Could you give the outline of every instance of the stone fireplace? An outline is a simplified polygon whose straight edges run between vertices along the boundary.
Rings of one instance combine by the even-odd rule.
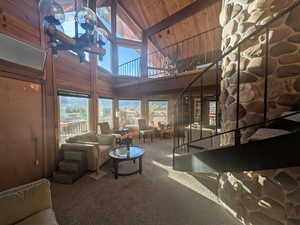
[[[242,221],[246,224],[261,225],[293,225],[300,224],[300,168],[282,169],[254,172],[232,173],[225,173],[221,175],[219,187],[219,197],[223,204]],[[236,103],[237,93],[237,71],[238,55],[236,50],[223,59],[220,103],[222,114],[222,131],[229,130],[236,128],[236,108],[239,108],[240,119],[239,123],[240,127],[256,123],[263,122],[264,104],[264,85],[266,41],[266,34],[262,33],[245,42],[241,47],[240,70],[240,105]],[[267,118],[271,119],[279,116],[284,112],[290,111],[300,104],[300,6],[291,12],[275,22],[270,28],[269,38],[268,91]],[[226,52],[244,38],[269,21],[281,11],[293,4],[296,0],[223,0],[220,18],[220,23],[223,28],[222,39],[222,52]],[[247,129],[242,132],[242,142],[244,142],[255,133],[256,129]],[[222,137],[222,144],[229,144],[234,142],[234,136],[230,134]]]

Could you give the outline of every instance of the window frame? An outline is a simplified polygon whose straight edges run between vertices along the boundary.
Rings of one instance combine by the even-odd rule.
[[[118,105],[117,103],[117,110],[120,115],[120,105],[119,102],[122,101],[139,101],[140,103],[140,117],[143,117],[143,103],[142,99],[136,98],[118,98],[117,101]],[[118,122],[119,128],[121,128],[120,125],[120,116],[119,114],[118,117]],[[138,128],[138,124],[133,124],[136,125]]]
[[[217,100],[213,99],[210,99],[206,102],[208,102],[207,106],[208,105],[207,109],[208,107],[208,126],[213,127],[215,127],[217,125],[216,116],[217,118],[216,109],[214,112],[214,114],[211,114],[215,116],[214,121],[215,119],[215,123],[213,124],[209,123],[212,121],[210,121],[211,117],[210,108],[210,103],[213,102],[214,102],[215,106],[215,110],[216,108],[217,110]]]
[[[99,112],[99,99],[107,99],[112,100],[112,127],[109,128],[114,129],[115,127],[115,99],[113,97],[99,96],[98,95],[97,102],[97,124],[100,123],[99,117],[100,119]]]
[[[167,102],[167,124],[169,124],[169,100],[167,99],[151,99],[147,100],[147,109],[148,125],[151,126],[150,115],[150,108],[149,106],[150,102]],[[154,125],[155,127],[155,124]]]
[[[64,142],[61,142],[61,133],[60,128],[61,120],[60,111],[61,107],[60,96],[69,97],[80,98],[84,98],[88,99],[88,122],[87,120],[88,127],[88,131],[86,132],[90,132],[93,124],[92,123],[92,113],[91,115],[92,109],[92,101],[91,94],[87,92],[83,92],[66,89],[59,89],[57,92],[57,128],[58,126],[57,133],[56,131],[58,145],[60,146]]]

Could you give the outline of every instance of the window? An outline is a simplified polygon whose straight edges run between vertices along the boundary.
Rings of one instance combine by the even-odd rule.
[[[141,118],[141,101],[139,100],[119,100],[119,116],[118,114],[119,120],[119,126],[122,128],[130,126],[137,126],[138,124],[138,119]]]
[[[141,56],[141,49],[136,49],[127,47],[119,46],[118,47],[119,65],[121,65],[128,62],[138,58]]]
[[[121,75],[137,77],[141,75],[141,60],[140,55],[141,57],[141,53],[140,49],[129,48],[129,47],[118,46],[118,55],[119,61],[118,59],[119,64],[119,68],[118,69],[119,75]]]
[[[97,8],[96,13],[99,18],[106,28],[111,32],[111,7],[109,6],[104,6]]]
[[[69,4],[68,3],[68,7],[64,6],[65,16],[65,21],[61,25],[62,28],[64,33],[68,36],[72,38],[76,37],[75,36],[75,13],[76,15],[75,8],[75,1],[73,5]],[[78,32],[79,36],[80,36],[85,33],[85,31],[79,24],[78,27]],[[84,5],[82,0],[78,1],[78,8],[83,7]],[[88,61],[89,61],[89,53],[85,52],[85,60]],[[58,0],[58,3],[62,5],[64,5],[64,1],[62,0]],[[72,53],[76,54],[75,52],[71,51]]]
[[[216,124],[216,101],[209,101],[209,125],[211,126],[215,126]]]
[[[150,101],[148,102],[149,108],[149,125],[157,126],[159,122],[166,125],[168,124],[168,101]]]
[[[99,60],[99,57],[97,57],[97,64],[107,70],[111,72],[111,44],[110,40],[108,40],[104,35],[102,39],[104,41],[105,45],[103,46],[106,52],[104,56],[103,57],[102,61]]]
[[[117,8],[117,12],[116,23],[117,27],[116,34],[118,38],[122,38],[132,40],[141,41],[142,39],[142,32],[141,30],[135,23],[127,14],[124,10],[123,8],[118,5]]]
[[[194,122],[202,123],[201,122],[201,102],[200,98],[195,98],[194,101]]]
[[[72,92],[72,95],[67,95],[69,94],[65,92],[62,94],[59,93],[59,104],[60,112],[59,116],[60,134],[60,143],[64,143],[65,139],[70,138],[68,137],[79,135],[85,133],[89,131],[89,97],[84,95],[76,97]]]
[[[108,98],[99,98],[98,101],[98,121],[101,122],[108,122],[110,126],[110,128],[113,128],[113,100]]]

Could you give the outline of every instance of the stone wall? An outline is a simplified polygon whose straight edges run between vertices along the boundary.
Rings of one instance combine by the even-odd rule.
[[[300,73],[300,6],[292,12],[279,20],[270,28],[270,52],[269,63],[268,112],[267,116],[269,119],[280,116],[283,112],[291,110],[291,107],[300,102],[300,78],[297,77]],[[241,77],[239,113],[240,117],[239,126],[243,126],[263,121],[264,104],[263,99],[264,95],[265,53],[265,35],[261,34],[256,37],[248,41],[241,46]],[[264,24],[277,15],[279,11],[291,5],[295,1],[291,0],[224,0],[220,17],[220,22],[223,27],[222,39],[223,37],[222,48],[223,54],[227,51],[242,39],[256,30],[256,28]],[[237,87],[236,83],[237,77],[237,50],[226,57],[223,61],[223,70],[221,86],[221,95],[220,99],[222,114],[223,125],[222,126],[223,130],[230,130],[236,128],[236,109],[237,105],[236,100]],[[256,131],[253,129],[248,129],[242,135],[244,141]],[[223,140],[223,144],[233,143],[233,139],[232,135],[228,135]]]
[[[300,168],[281,169],[255,172],[233,173],[222,173],[219,188],[219,196],[222,203],[245,224],[260,225],[300,225]],[[264,94],[265,48],[265,35],[261,33],[241,46],[241,69],[240,104],[237,106],[236,97],[237,89],[236,85],[237,75],[237,52],[233,52],[223,60],[223,71],[221,85],[221,95],[220,99],[222,115],[222,131],[235,129],[236,108],[239,107],[240,120],[239,127],[263,121],[264,104],[263,99]],[[284,112],[292,110],[300,101],[300,6],[276,22],[270,28],[270,44],[269,71],[268,106],[267,115],[268,119],[278,117]],[[293,4],[296,0],[223,0],[222,10],[220,16],[220,22],[223,27],[222,42],[222,48],[223,54],[241,40],[274,17],[282,10]],[[246,141],[257,129],[248,129],[242,132],[242,142]],[[233,135],[222,136],[222,144],[231,144],[234,139]]]

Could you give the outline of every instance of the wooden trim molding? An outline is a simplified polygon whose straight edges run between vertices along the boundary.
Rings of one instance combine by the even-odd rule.
[[[12,78],[19,79],[27,81],[31,81],[41,83],[44,81],[43,71],[41,71],[31,68],[17,64],[0,59],[0,71],[10,74],[9,77]]]

